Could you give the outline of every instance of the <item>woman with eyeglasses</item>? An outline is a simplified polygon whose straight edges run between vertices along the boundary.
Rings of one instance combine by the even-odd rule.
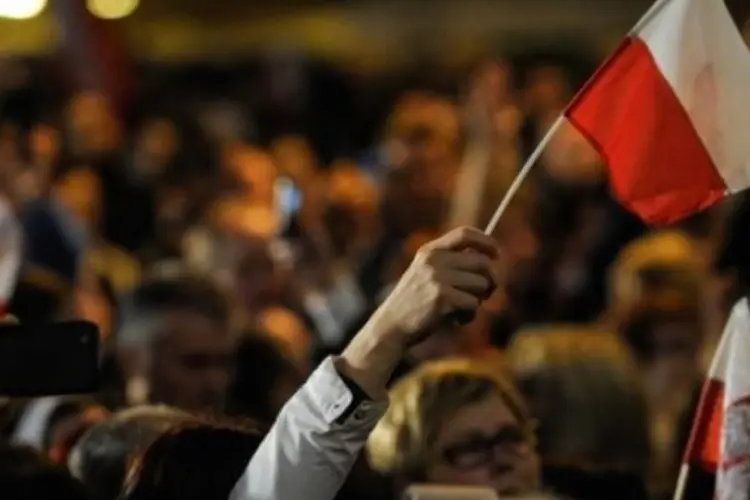
[[[529,494],[538,490],[540,473],[532,422],[523,399],[511,382],[500,373],[498,367],[462,359],[426,362],[398,383],[391,392],[389,409],[372,434],[368,443],[368,454],[373,467],[380,472],[390,474],[403,488],[413,483],[490,486],[503,498]]]

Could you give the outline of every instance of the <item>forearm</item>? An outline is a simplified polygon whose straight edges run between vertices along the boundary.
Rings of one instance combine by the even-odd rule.
[[[387,400],[387,384],[403,356],[405,349],[402,335],[394,328],[390,326],[382,311],[377,311],[351,341],[336,362],[336,366],[340,373],[355,383],[370,397],[374,400]]]
[[[339,358],[330,358],[318,367],[301,389],[287,403],[232,492],[231,500],[295,500],[299,498],[323,500],[333,498],[355,462],[370,433],[384,413],[388,402],[386,386],[408,346],[421,339],[420,333],[428,331],[448,313],[457,310],[475,309],[483,298],[488,285],[498,285],[493,260],[498,252],[496,241],[478,230],[464,227],[455,230],[423,247],[419,254],[388,298],[346,348]],[[467,282],[473,283],[466,292],[459,288]],[[452,276],[463,277],[466,281],[443,279]]]
[[[360,399],[350,388],[334,366],[335,360],[330,358],[322,363],[303,386],[284,407],[230,495],[229,500],[329,500],[335,496],[357,459],[370,433],[386,409],[386,401],[371,401]]]

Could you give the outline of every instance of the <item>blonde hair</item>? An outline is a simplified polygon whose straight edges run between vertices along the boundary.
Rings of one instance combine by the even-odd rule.
[[[611,268],[609,280],[610,301],[615,308],[626,308],[639,300],[641,281],[639,273],[645,269],[656,268],[675,270],[679,270],[686,282],[694,283],[696,289],[700,287],[700,283],[707,270],[706,260],[702,254],[697,242],[682,231],[672,230],[666,230],[649,234],[632,242],[621,251]]]
[[[556,326],[526,328],[521,330],[514,335],[506,351],[506,363],[510,370],[517,375],[533,372],[552,364],[570,364],[578,362],[585,358],[595,358],[605,360],[617,369],[634,373],[636,368],[629,350],[617,334],[592,327],[577,325],[554,325]]]
[[[531,431],[532,423],[524,401],[512,382],[497,369],[485,364],[466,359],[449,359],[425,363],[401,380],[391,391],[389,409],[369,438],[367,449],[371,465],[376,470],[383,473],[395,473],[413,480],[419,479],[435,452],[434,447],[439,432],[448,419],[461,409],[494,394],[498,395],[505,403],[521,425]]]
[[[642,470],[647,464],[649,453],[649,438],[645,398],[634,360],[628,348],[617,334],[588,327],[574,325],[568,326],[523,329],[514,336],[506,352],[508,366],[521,379],[528,383],[531,394],[527,394],[539,420],[539,444],[543,460],[557,464],[599,469],[611,469]]]

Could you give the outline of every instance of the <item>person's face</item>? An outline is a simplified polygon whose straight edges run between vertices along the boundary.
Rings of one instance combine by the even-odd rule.
[[[327,195],[327,205],[324,214],[324,219],[334,245],[338,250],[343,252],[353,244],[373,233],[377,224],[379,195],[377,189],[365,176],[362,172],[354,169],[341,169],[330,174],[326,187]]]
[[[444,425],[437,437],[438,458],[435,464],[427,470],[427,480],[434,483],[483,486],[493,487],[500,495],[520,495],[532,492],[539,486],[539,460],[528,435],[500,397],[493,394],[481,401],[461,409]]]
[[[281,295],[282,279],[273,260],[265,250],[253,249],[241,259],[235,271],[236,291],[243,305],[248,312],[256,311],[266,304],[274,302]]]
[[[529,76],[529,83],[526,96],[530,107],[540,111],[547,111],[563,105],[567,91],[567,84],[565,76],[560,68],[553,66],[543,66],[534,69]]]
[[[229,171],[234,175],[253,203],[269,206],[274,206],[274,183],[278,174],[277,168],[270,155],[263,151],[248,147],[240,146],[231,151],[228,158]]]
[[[61,140],[59,131],[55,128],[48,125],[41,124],[34,127],[30,134],[29,140],[31,152],[34,159],[37,164],[37,167],[50,166],[59,158],[61,146]]]
[[[89,170],[81,169],[68,174],[59,184],[57,188],[57,192],[60,200],[65,207],[69,210],[80,220],[89,224],[95,224],[98,220],[100,214],[101,204],[101,187],[100,182],[96,174]]]
[[[389,166],[395,171],[401,172],[400,179],[411,182],[410,188],[420,191],[444,190],[450,183],[460,155],[459,146],[459,121],[456,109],[447,101],[436,99],[423,99],[403,104],[401,108],[396,110],[395,124],[387,141]]]
[[[698,354],[700,333],[693,324],[680,322],[665,322],[654,325],[651,338],[652,358],[645,368],[649,386],[656,394],[666,394],[673,391],[688,390],[692,389],[698,370]]]
[[[219,411],[222,407],[230,379],[232,348],[232,343],[229,334],[208,318],[189,312],[174,312],[167,318],[165,328],[155,348],[151,374],[151,398],[153,403],[162,403],[191,411]]]
[[[418,123],[397,132],[391,139],[393,148],[391,159],[393,167],[413,170],[422,172],[426,169],[443,161],[447,150],[447,143],[435,130],[425,123]]]
[[[143,130],[140,139],[140,151],[154,163],[148,166],[151,168],[163,168],[172,157],[176,154],[178,146],[178,138],[177,131],[173,123],[167,120],[157,120],[147,125]]]
[[[285,137],[276,142],[272,147],[272,152],[275,162],[283,172],[305,188],[314,177],[316,168],[316,162],[315,155],[307,141],[303,138],[299,137]]]
[[[73,136],[77,151],[85,153],[97,153],[113,151],[118,145],[120,136],[119,126],[111,107],[103,96],[95,93],[84,93],[75,97],[68,108],[67,117],[67,123]]]
[[[386,224],[390,230],[404,235],[416,230],[440,227],[444,219],[450,197],[451,184],[454,177],[443,168],[438,167],[434,169],[426,169],[421,172],[413,168],[402,168],[391,170],[388,174],[380,207]]]
[[[420,227],[431,227],[440,225],[454,184],[460,161],[460,126],[456,108],[448,101],[438,98],[422,96],[413,96],[405,99],[394,112],[393,125],[386,142],[387,159],[389,170],[382,202],[382,208],[387,224],[397,232],[408,232]]]

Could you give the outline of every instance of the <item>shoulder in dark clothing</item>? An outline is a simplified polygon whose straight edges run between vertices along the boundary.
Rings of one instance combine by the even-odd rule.
[[[543,467],[543,482],[546,488],[557,495],[578,500],[648,500],[648,495],[643,475],[636,472],[632,473],[600,471],[591,471],[570,467]]]

